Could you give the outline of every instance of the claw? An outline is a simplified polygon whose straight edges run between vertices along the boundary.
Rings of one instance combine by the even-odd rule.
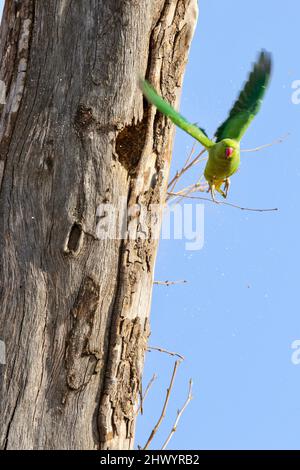
[[[224,194],[224,198],[227,198],[228,193],[230,186],[231,183],[229,178],[227,178],[225,179],[224,190],[225,190]]]
[[[213,183],[210,187],[210,190],[213,202],[218,204],[220,203],[216,200],[215,195],[215,186]]]

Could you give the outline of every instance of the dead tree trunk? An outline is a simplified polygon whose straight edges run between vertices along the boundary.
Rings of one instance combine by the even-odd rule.
[[[137,82],[138,75],[145,74],[166,99],[176,105],[196,19],[197,0],[96,0],[92,2],[64,0],[6,0],[1,27],[1,94],[6,100],[1,104],[0,145],[0,338],[6,345],[6,365],[0,365],[0,448],[7,449],[126,449],[133,446],[135,414],[149,329],[148,323],[157,241],[151,232],[149,217],[141,222],[139,209],[126,216],[126,208],[138,204],[145,207],[164,201],[172,148],[173,126],[153,108],[144,103]],[[110,208],[118,207],[124,199],[126,204],[119,215],[128,230],[124,239],[99,237],[99,226],[107,225],[109,231],[115,220]],[[106,203],[109,210],[98,210]]]

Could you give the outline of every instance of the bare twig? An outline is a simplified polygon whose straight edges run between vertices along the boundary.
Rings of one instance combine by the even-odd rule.
[[[179,197],[182,193],[184,194],[188,194],[192,192],[197,192],[195,191],[203,192],[207,191],[208,187],[208,183],[204,181],[205,182],[203,182],[197,181],[199,182],[190,185],[186,187],[181,189],[182,190],[175,192],[177,193],[172,192],[172,194],[177,194]]]
[[[273,142],[256,147],[252,149],[242,149],[241,152],[245,153],[256,152],[261,150],[281,143],[285,140],[287,139],[287,137],[291,134],[287,133],[282,137],[273,141]]]
[[[140,414],[139,413],[143,414],[143,405],[146,398],[150,389],[154,382],[157,378],[157,375],[154,373],[152,377],[148,383],[146,389],[144,393],[144,395],[141,395],[140,402],[140,404],[136,412],[136,415]]]
[[[181,360],[176,360],[174,366],[173,371],[168,389],[167,390],[166,396],[161,414],[147,441],[143,449],[144,450],[146,450],[149,446],[158,430],[165,416],[167,407],[172,389],[173,387],[174,381],[178,367],[181,362]]]
[[[190,379],[189,384],[189,389],[187,398],[183,406],[180,410],[177,411],[177,416],[175,420],[174,424],[170,432],[161,449],[163,450],[166,449],[166,448],[175,432],[176,432],[179,421],[182,415],[193,397],[192,394],[192,379]]]
[[[184,188],[179,191],[175,192],[168,191],[166,201],[173,198],[178,200],[176,203],[180,202],[180,198],[181,198],[195,192],[207,192],[209,186],[206,182],[200,183],[199,181],[196,183],[188,186]],[[172,202],[174,203],[174,199]]]
[[[179,171],[177,171],[177,172],[173,178],[171,180],[168,185],[168,189],[170,189],[174,190],[174,188],[177,183],[179,178],[185,173],[193,166],[203,160],[200,158],[206,151],[206,149],[202,149],[198,155],[191,161],[188,160],[190,160],[189,156],[186,163],[184,167]]]
[[[182,360],[186,359],[182,355],[176,352],[170,351],[160,347],[154,347],[148,346],[148,349],[150,353],[152,349],[153,350],[160,352],[165,353],[172,356],[177,356]]]
[[[242,210],[248,211],[263,212],[277,211],[278,209],[279,208],[274,208],[260,209],[243,207],[232,203],[221,201],[214,201],[210,198],[207,198],[199,196],[179,195],[183,198],[187,198],[201,200],[209,201],[210,202],[219,205],[225,205]],[[178,193],[167,193],[173,195],[178,196]]]
[[[153,284],[159,285],[163,285],[167,286],[181,284],[187,283],[187,280],[181,280],[171,281],[167,280],[165,281],[154,281]]]
[[[180,177],[184,168],[188,165],[195,151],[196,146],[196,142],[195,140],[191,149],[190,153],[189,153],[182,170],[179,171],[178,170],[176,174],[169,184],[168,187],[170,190],[170,191],[174,191],[176,184],[177,184]],[[196,159],[198,157],[197,155]]]
[[[184,167],[187,166],[191,159],[195,151],[197,143],[197,141],[194,141],[194,142],[191,149],[190,153],[189,153],[184,165]]]
[[[195,147],[196,143],[194,143],[190,152],[187,158],[183,167],[178,171],[176,173],[169,183],[168,186],[169,191],[173,193],[174,189],[182,175],[188,171],[191,167],[198,163],[207,159],[207,157],[199,158],[206,152],[205,148],[200,151],[191,162],[191,158],[195,151]],[[246,153],[256,152],[269,147],[282,143],[289,135],[287,132],[284,136],[277,139],[270,143],[261,145],[257,147],[250,149],[242,149],[241,152]]]
[[[205,185],[200,185],[199,182],[195,184],[183,189],[178,192],[174,192],[176,186],[182,176],[193,166],[198,163],[202,161],[207,160],[208,157],[200,158],[206,151],[206,149],[202,149],[191,162],[191,158],[195,151],[195,143],[194,143],[190,152],[182,169],[177,172],[168,185],[168,191],[166,201],[172,198],[178,198],[178,200],[186,195],[196,191],[205,191],[206,189]],[[278,139],[277,139],[270,143],[266,144],[250,149],[242,149],[241,152],[245,153],[256,152],[268,147],[270,147],[281,143],[290,135],[288,133]],[[234,204],[222,202],[221,204],[228,205],[238,208],[242,210],[252,210],[262,212],[273,210],[277,209],[257,210],[258,209],[243,208]]]

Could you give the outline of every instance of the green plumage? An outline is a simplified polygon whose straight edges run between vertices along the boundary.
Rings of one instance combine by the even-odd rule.
[[[156,106],[158,110],[171,119],[171,121],[179,127],[184,130],[197,140],[208,150],[208,160],[204,171],[204,175],[209,184],[213,199],[215,200],[214,193],[216,189],[226,198],[229,186],[229,177],[237,171],[240,163],[240,141],[245,132],[252,120],[259,110],[264,95],[270,79],[271,71],[271,55],[265,51],[261,51],[257,61],[254,65],[252,70],[237,100],[230,111],[229,116],[217,130],[215,134],[216,142],[209,139],[204,130],[195,125],[190,123],[170,105],[160,97],[147,81],[140,81],[140,86],[144,94],[148,101]],[[225,184],[225,193],[220,187]]]
[[[253,69],[238,98],[234,104],[227,119],[217,130],[215,134],[216,140],[220,141],[225,138],[235,139],[240,141],[243,135],[260,108],[262,101],[264,95],[270,79],[271,71],[271,55],[265,51],[262,51],[259,56],[258,60],[254,65]]]
[[[170,105],[159,96],[150,84],[146,81],[140,81],[140,86],[145,96],[150,103],[154,104],[159,111],[171,119],[171,121],[179,127],[184,130],[201,143],[204,147],[208,148],[212,146],[213,142],[209,139],[204,130],[195,125],[190,123]]]

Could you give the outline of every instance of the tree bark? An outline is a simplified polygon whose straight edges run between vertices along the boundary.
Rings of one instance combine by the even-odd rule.
[[[151,231],[149,214],[142,220],[139,208],[164,203],[174,130],[170,122],[145,103],[138,88],[137,76],[145,75],[169,102],[177,104],[189,48],[197,17],[197,0],[94,0],[90,2],[65,0],[6,0],[0,34],[1,60],[0,83],[5,92],[5,103],[1,104],[0,147],[0,338],[6,345],[6,364],[0,365],[0,448],[5,449],[127,449],[133,447],[136,403],[138,399],[149,327],[149,313],[157,239]],[[112,209],[122,207],[119,217],[127,230],[124,238],[99,236],[99,228],[112,230],[115,220]],[[160,227],[161,210],[154,213]]]

